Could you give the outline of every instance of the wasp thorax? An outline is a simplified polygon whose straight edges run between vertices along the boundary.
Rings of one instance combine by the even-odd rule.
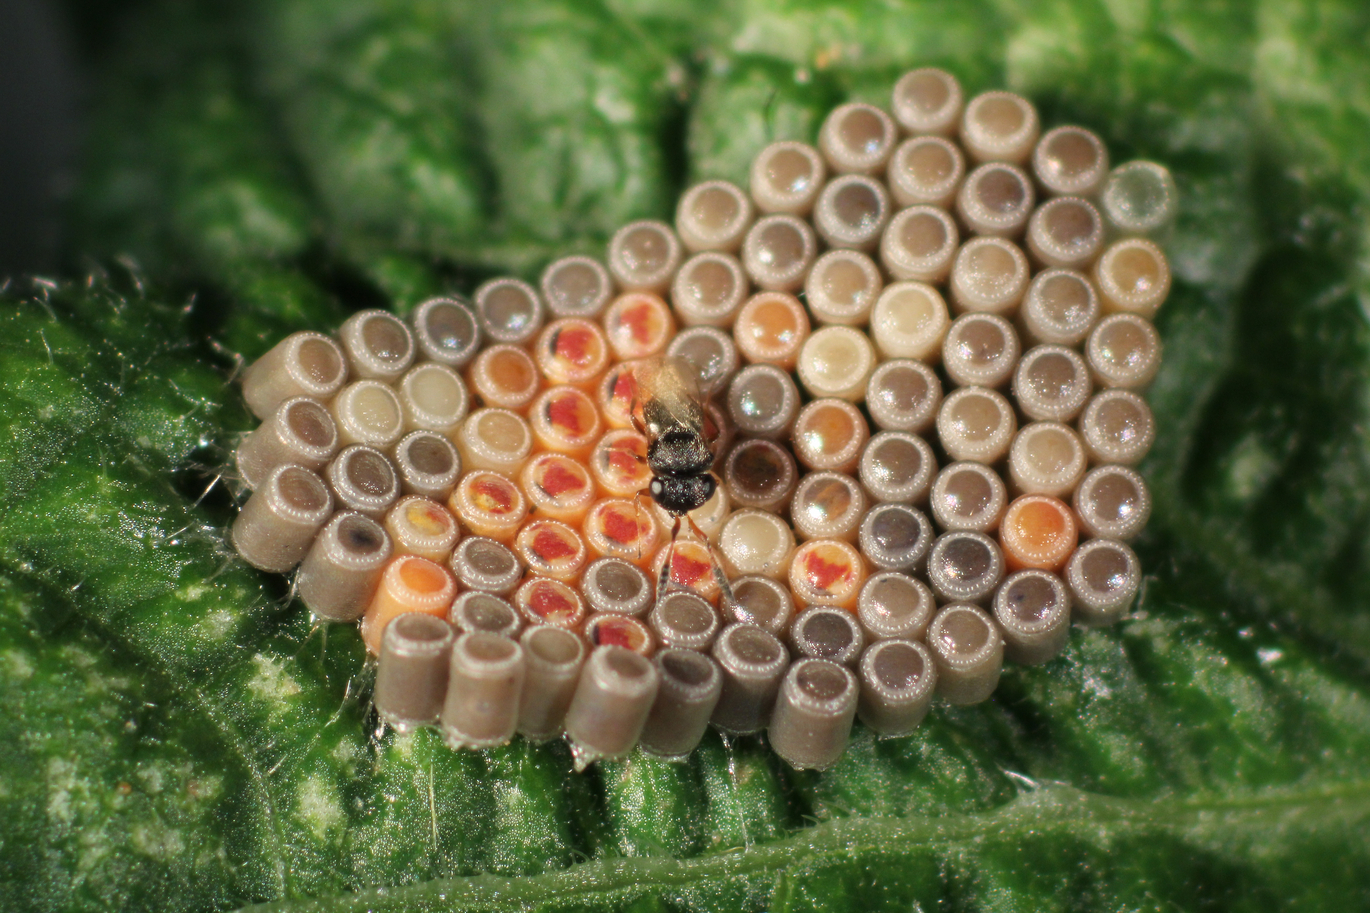
[[[665,432],[650,443],[647,456],[649,464],[656,473],[682,475],[706,472],[713,461],[713,456],[703,436],[698,433],[682,429]]]

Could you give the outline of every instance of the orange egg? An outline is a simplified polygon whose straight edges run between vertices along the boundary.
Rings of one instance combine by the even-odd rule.
[[[584,636],[591,646],[610,645],[622,646],[645,657],[649,657],[655,652],[656,640],[651,630],[640,620],[634,617],[615,613],[604,613],[591,616],[584,625]]]
[[[528,501],[522,491],[506,477],[494,471],[476,471],[463,477],[448,502],[453,512],[472,533],[507,543],[513,539],[528,512]]]
[[[1078,541],[1077,522],[1071,509],[1059,499],[1046,495],[1024,495],[1010,503],[1001,521],[999,536],[1008,569],[1037,568],[1055,571],[1065,565]]]
[[[796,548],[791,558],[789,573],[790,587],[798,606],[821,604],[838,606],[854,611],[858,595],[867,575],[865,562],[856,547],[844,540],[819,538],[807,541]]]
[[[659,579],[667,554],[671,551],[671,563],[670,580],[677,586],[689,589],[712,603],[716,602],[721,591],[714,575],[714,561],[710,550],[696,539],[687,539],[683,537],[676,541],[673,552],[669,543],[661,547],[653,559],[650,572],[654,580]]]
[[[515,607],[531,624],[546,624],[573,630],[579,629],[585,617],[586,609],[584,601],[579,593],[568,584],[548,577],[532,577],[525,581],[514,593],[513,600]]]
[[[532,511],[541,517],[560,521],[578,527],[596,496],[593,479],[584,464],[564,454],[548,452],[534,455],[524,466],[519,475],[519,483],[531,504]]]
[[[362,619],[361,633],[368,650],[373,654],[379,654],[383,630],[393,618],[404,613],[415,612],[445,617],[456,596],[456,584],[450,572],[442,566],[424,558],[408,555],[395,558],[387,565],[375,594]]]
[[[615,355],[621,360],[643,359],[664,352],[676,330],[676,323],[670,307],[657,295],[639,292],[619,296],[611,303],[603,318],[606,335]]]
[[[588,553],[584,541],[576,531],[566,524],[551,519],[534,519],[525,524],[516,537],[514,548],[531,573],[573,583],[578,579],[588,559]]]

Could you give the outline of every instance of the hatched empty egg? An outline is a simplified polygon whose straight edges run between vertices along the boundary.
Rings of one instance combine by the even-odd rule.
[[[899,639],[922,641],[936,609],[934,597],[928,586],[920,580],[903,573],[887,571],[869,577],[862,589],[858,600],[857,617],[868,636],[874,640]]]
[[[1030,271],[1027,259],[1018,247],[1006,239],[989,236],[969,239],[959,250],[951,269],[950,288],[952,299],[960,311],[983,311],[1000,314],[1010,314],[1017,309],[1029,285]]]
[[[869,563],[879,570],[897,570],[912,573],[921,569],[932,543],[934,534],[931,522],[923,512],[909,505],[900,503],[884,503],[871,508],[862,521],[857,538],[861,553]]]
[[[661,293],[668,289],[682,258],[681,242],[669,226],[659,221],[643,220],[622,227],[611,239],[608,251],[608,267],[622,290]]]
[[[340,390],[348,376],[348,365],[341,347],[329,337],[314,332],[298,332],[288,336],[245,370],[240,380],[244,399],[250,409],[258,419],[265,419],[286,400],[301,396],[327,402]]]
[[[817,149],[804,143],[785,141],[766,146],[753,160],[750,172],[750,191],[753,200],[761,212],[788,214],[802,217],[807,216],[824,184],[826,177],[826,166]]]
[[[737,312],[749,294],[750,282],[739,261],[730,254],[710,251],[694,255],[683,264],[673,280],[671,297],[676,313],[684,325],[728,327],[734,322]]]
[[[726,181],[717,180],[698,184],[686,191],[678,206],[676,216],[676,231],[683,245],[694,254],[703,251],[736,251],[740,246],[753,217],[752,201],[735,185]]]
[[[964,103],[963,92],[957,79],[947,71],[935,68],[921,68],[906,73],[896,83],[892,92],[892,113],[902,129],[909,134],[929,134],[950,135],[957,129]]]
[[[1032,164],[1034,173],[1040,185],[1051,195],[1071,195],[1091,198],[1101,190],[1109,176],[1109,159],[1107,150],[1100,138],[1094,132],[1075,126],[1060,126],[1050,130],[1042,136],[1033,153]]]
[[[545,309],[536,291],[527,283],[511,278],[498,278],[486,282],[477,289],[473,297],[476,314],[484,336],[497,343],[524,345],[536,337],[545,320]]]
[[[875,502],[902,502],[920,504],[925,501],[937,469],[936,459],[931,447],[923,438],[909,432],[883,431],[871,438],[861,456],[858,471],[861,484]]]
[[[915,280],[933,283],[943,282],[949,274],[960,242],[959,232],[950,215],[940,208],[924,205],[902,210],[896,214],[883,234],[879,249],[880,261],[895,280]]]
[[[859,668],[861,687],[857,713],[867,727],[884,737],[904,735],[916,728],[928,712],[936,688],[937,678],[936,666],[931,654],[923,644],[909,640],[886,640],[873,645],[863,653]]]
[[[957,705],[972,704],[985,700],[996,688],[1002,670],[1003,652],[1002,634],[993,619],[977,606],[954,603],[943,608],[933,620],[928,633],[928,646],[937,666],[936,693],[949,703]]]
[[[867,254],[851,250],[832,250],[819,257],[811,269],[805,283],[805,298],[818,323],[863,326],[869,321],[870,312],[883,286],[883,279],[878,267]]]
[[[956,199],[956,213],[972,234],[1016,238],[1022,235],[1033,213],[1035,196],[1030,180],[1021,169],[1002,163],[993,163],[980,166],[969,173],[959,190]]]
[[[463,369],[479,351],[481,340],[479,323],[469,304],[463,300],[447,297],[431,298],[420,304],[413,313],[412,320],[415,341],[421,358],[459,370]]]
[[[886,178],[896,204],[902,206],[929,205],[945,210],[950,209],[966,171],[964,155],[958,146],[943,137],[921,136],[904,141],[897,147],[888,166]]]
[[[571,316],[593,318],[601,313],[611,298],[614,290],[613,281],[604,265],[592,258],[583,256],[570,256],[553,261],[543,272],[540,281],[540,288],[548,309],[555,317]]]
[[[416,354],[416,344],[411,330],[400,320],[386,311],[373,309],[361,312],[348,319],[339,329],[339,338],[348,358],[352,377],[377,380],[387,384],[395,382],[412,364]]]
[[[846,174],[831,180],[823,189],[814,208],[814,227],[819,235],[830,247],[872,251],[879,245],[881,235],[893,211],[887,191],[882,183],[872,178],[855,174]]]
[[[947,306],[940,293],[932,286],[922,282],[902,281],[887,285],[875,304],[871,318],[873,341],[882,359],[903,358],[925,361],[935,360],[950,322]]]

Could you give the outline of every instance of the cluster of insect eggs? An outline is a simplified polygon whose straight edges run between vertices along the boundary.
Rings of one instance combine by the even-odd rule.
[[[1021,96],[989,91],[966,101],[951,74],[924,68],[897,82],[890,111],[854,102],[831,111],[815,145],[775,142],[754,159],[748,194],[726,180],[700,183],[681,197],[675,224],[635,221],[613,235],[605,262],[577,255],[552,262],[536,288],[512,277],[485,282],[472,297],[427,300],[404,322],[382,310],[354,314],[333,337],[303,331],[286,338],[242,375],[244,398],[263,423],[238,448],[239,474],[252,493],[231,530],[236,549],[258,569],[297,573],[297,594],[320,620],[359,623],[368,648],[380,657],[374,701],[383,720],[401,731],[437,722],[454,748],[567,736],[581,765],[641,748],[666,758],[687,756],[710,724],[731,735],[767,732],[773,748],[793,766],[823,768],[840,758],[855,717],[883,736],[916,728],[934,696],[965,705],[992,694],[1004,660],[1043,663],[1063,650],[1071,622],[1106,625],[1127,613],[1142,577],[1130,541],[1146,523],[1150,498],[1135,465],[1155,434],[1142,392],[1159,367],[1160,342],[1150,321],[1169,290],[1169,266],[1152,239],[1174,216],[1176,189],[1162,166],[1139,161],[1112,168],[1099,137],[1075,126],[1040,133],[1036,110]]]

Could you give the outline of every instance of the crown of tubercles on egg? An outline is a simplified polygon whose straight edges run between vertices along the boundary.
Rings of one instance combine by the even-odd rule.
[[[332,334],[289,335],[243,373],[243,397],[262,423],[237,448],[238,476],[251,492],[230,532],[239,555],[262,571],[296,574],[296,593],[318,620],[356,625],[378,664],[374,701],[380,720],[399,731],[437,724],[452,748],[483,749],[515,738],[568,738],[579,766],[640,749],[669,759],[688,756],[710,725],[729,735],[761,733],[791,766],[823,769],[841,757],[855,718],[884,738],[911,732],[936,698],[963,705],[990,697],[1004,661],[1043,664],[1066,648],[1071,624],[1111,624],[1128,614],[1142,575],[1130,542],[1145,526],[1151,499],[1135,466],[1156,435],[1143,392],[1158,370],[1161,343],[1151,321],[1170,289],[1169,265],[1156,241],[1176,215],[1176,188],[1164,166],[1138,161],[1111,168],[1101,139],[1076,125],[1046,130],[1026,98],[993,90],[967,99],[950,73],[921,68],[897,81],[888,109],[853,101],[831,111],[815,143],[774,142],[754,158],[747,191],[723,179],[698,183],[681,197],[674,225],[644,219],[621,228],[603,259],[569,256],[548,265],[536,286],[512,277],[487,281],[470,297],[432,298],[401,319],[381,309],[359,312]],[[638,366],[658,356],[678,356],[696,368],[720,484],[690,519],[707,540],[669,536],[673,517],[649,499],[648,442],[633,421]]]

